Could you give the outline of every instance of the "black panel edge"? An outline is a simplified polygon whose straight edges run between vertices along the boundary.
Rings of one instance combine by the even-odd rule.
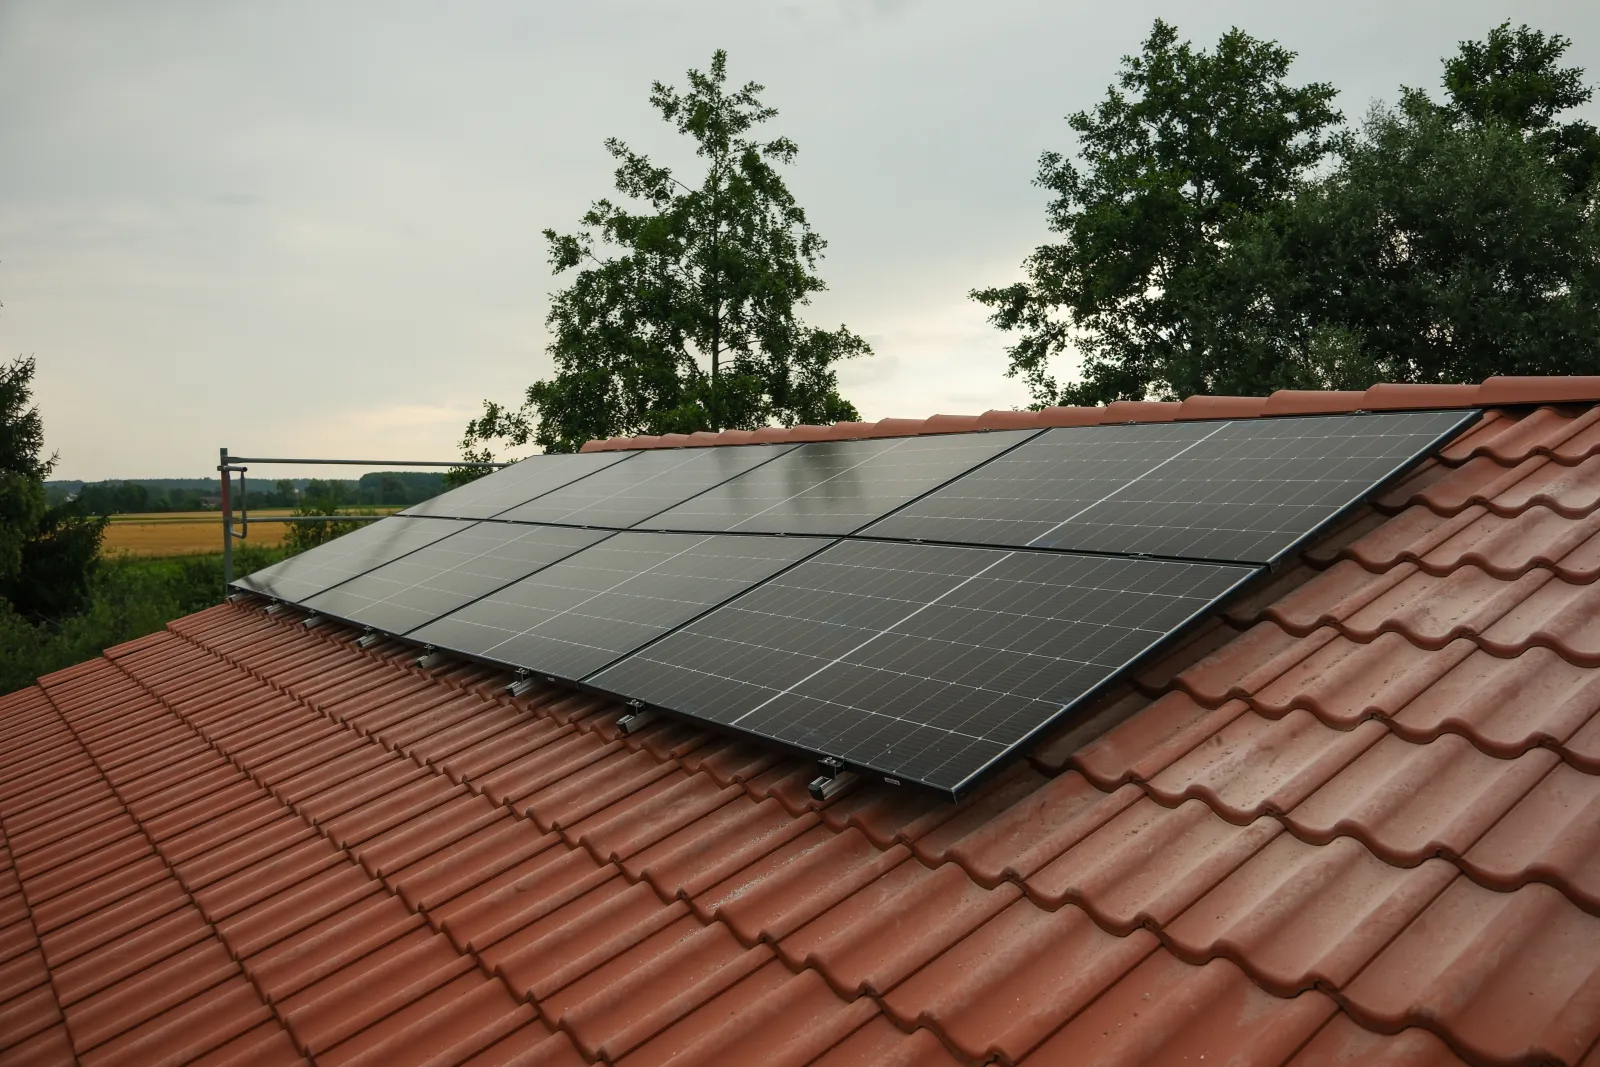
[[[1196,625],[1217,612],[1219,608],[1271,570],[1261,563],[1229,561],[1221,562],[1180,559],[1159,560],[1106,553],[1008,547],[960,545],[946,546],[1002,554],[1032,553],[1046,555],[1068,555],[1083,558],[1143,559],[1147,561],[1209,566],[1242,572],[1235,582],[1161,637],[1108,675],[961,782],[948,790],[915,780],[902,778],[881,768],[846,760],[817,748],[806,748],[759,732],[717,722],[667,706],[648,704],[595,683],[593,679],[608,669],[640,653],[718,609],[737,600],[814,557],[833,544],[868,539],[835,536],[827,546],[812,553],[645,644],[621,656],[576,681],[585,691],[669,714],[702,727],[771,745],[812,760],[837,759],[842,768],[871,779],[922,791],[954,803],[1018,755],[1018,751],[1037,740],[1040,735],[1060,725],[1063,719],[1113,688],[1146,661],[1151,660],[1190,636]],[[886,543],[913,544],[896,539],[871,539]]]
[[[430,620],[418,624],[401,633],[394,633],[373,627],[376,632],[383,632],[395,637],[404,637],[424,627],[447,617],[485,598],[501,591],[579,553],[606,541],[615,535],[617,531],[611,531],[589,544],[579,546],[519,577],[494,588]],[[520,526],[551,528],[548,524],[539,524],[527,523]],[[346,619],[356,625],[367,625],[354,620]],[[563,529],[574,529],[571,527],[557,527]]]
[[[794,443],[789,451],[795,451],[808,445],[847,443],[862,441],[901,441],[914,438],[969,436],[991,433],[1024,433],[1018,441],[885,512],[843,533],[775,533],[771,531],[749,531],[731,530],[707,531],[659,528],[645,530],[637,524],[628,528],[640,532],[685,533],[723,533],[752,536],[801,536],[835,538],[856,536],[862,531],[1007,454],[1045,432],[1048,428],[1020,428],[1008,430],[957,431],[938,434],[921,434],[900,438],[854,438]],[[650,516],[655,518],[762,467],[773,460],[768,460]],[[880,540],[904,540],[890,538]]]
[[[758,589],[815,557],[841,540],[839,536],[808,535],[775,535],[823,542],[811,551],[783,566],[759,581],[707,607],[689,619],[669,629],[633,649],[614,658],[602,666],[587,673],[578,682],[583,683],[626,659],[637,655],[726,605]],[[678,531],[627,531],[640,533],[714,537],[739,537],[748,535],[724,532],[697,534]],[[620,694],[611,694],[623,700]]]
[[[884,513],[854,528],[842,536],[853,537],[860,534],[869,527],[885,520],[905,509],[950,485],[969,476],[1047,432],[1047,428],[1038,428],[1026,433],[1027,428],[1021,428],[1025,434],[1014,443]],[[1015,430],[992,430],[988,431],[968,431],[972,433],[985,433],[1018,432]],[[879,540],[904,541],[897,538],[883,538]]]
[[[635,450],[616,461],[597,468],[571,480],[546,490],[518,503],[502,509],[487,518],[493,518],[517,507],[523,506],[559,490],[582,481],[602,471],[609,470],[635,458],[643,452]],[[549,525],[535,523],[529,525]]]
[[[466,521],[485,521],[490,518],[497,516],[515,507],[519,507],[565,487],[569,485],[574,484],[601,471],[609,469],[618,465],[641,454],[643,450],[629,450],[627,454],[604,465],[561,484],[546,490],[518,503],[502,509],[490,516],[469,519]],[[429,514],[425,515],[415,514],[397,513],[405,517],[418,518],[465,518],[464,516],[452,515],[445,515]],[[518,462],[522,462],[536,457],[529,456]],[[414,506],[422,506],[430,501],[424,501]],[[538,455],[549,455],[546,453],[542,453]],[[465,486],[460,486],[456,488],[465,488]],[[454,490],[446,490],[447,493]],[[569,453],[575,455],[579,453]]]
[[[631,650],[620,654],[579,678],[568,677],[479,654],[458,650],[446,645],[428,645],[477,662],[580,687],[586,691],[605,695],[613,699],[626,701],[632,698],[589,684],[586,680],[628,658],[641,652],[723,606],[761,586],[811,559],[842,539],[832,536],[806,535],[774,535],[823,542],[815,548],[794,561],[784,565],[765,578],[705,608],[690,619],[671,628]],[[589,545],[574,551],[500,588],[506,588],[593,547],[605,543],[618,533],[636,533],[651,537],[664,533],[670,536],[731,537],[751,536],[724,532],[697,534],[675,531],[640,531],[620,530]],[[408,636],[429,623],[422,623],[403,634],[389,634],[423,648],[425,643]],[[694,716],[674,711],[688,720],[707,726],[717,725]],[[464,604],[437,618],[442,619],[468,606]]]
[[[766,447],[775,449],[774,454],[744,470],[732,475],[681,500],[660,509],[625,528],[631,532],[671,532],[675,533],[684,531],[665,531],[641,529],[641,524],[649,521],[679,506],[717,489],[738,478],[757,470],[794,451],[802,446],[802,442],[778,442],[769,444],[757,445],[752,447]],[[701,446],[706,448],[728,446]]]
[[[1432,457],[1441,448],[1481,419],[1484,413],[1483,408],[1464,409],[1449,429],[1438,434],[1431,443],[1400,462],[1366,491],[1310,529],[1263,563],[1275,572],[1288,557],[1303,550],[1306,545],[1330,530],[1357,510],[1368,505],[1372,499],[1388,488],[1394,485],[1424,460]],[[1350,413],[1362,416],[1386,415],[1447,414],[1456,409],[1422,409],[1411,411]]]
[[[1243,571],[1239,578],[1227,589],[1196,610],[1164,636],[1131,658],[1082,695],[1065,705],[1001,754],[992,759],[948,791],[948,799],[959,800],[1010,761],[1020,756],[1021,750],[1039,740],[1042,735],[1060,726],[1070,714],[1097,699],[1123,681],[1143,664],[1154,660],[1189,637],[1200,623],[1216,615],[1222,607],[1250,586],[1271,573],[1270,569],[1261,563],[1234,563],[1212,565]],[[868,769],[867,773],[883,778],[883,771]],[[945,791],[925,786],[944,796]]]
[[[880,769],[844,761],[843,768],[873,779],[926,792],[952,802],[960,800],[1019,755],[1019,750],[1037,742],[1041,736],[1059,727],[1073,713],[1092,703],[1122,682],[1143,663],[1155,659],[1191,635],[1197,624],[1213,615],[1247,588],[1275,570],[1284,558],[1299,550],[1357,509],[1367,505],[1371,498],[1393,484],[1422,460],[1430,457],[1443,445],[1482,418],[1483,409],[1464,409],[1458,420],[1435,438],[1432,444],[1396,465],[1393,471],[1352,502],[1310,530],[1267,562],[1220,560],[1192,557],[1162,557],[1146,555],[1078,551],[1032,547],[977,545],[950,542],[949,547],[979,548],[993,551],[1038,552],[1084,556],[1143,559],[1158,562],[1186,563],[1231,568],[1244,572],[1234,584],[1200,608],[1158,640],[1107,675],[1104,679],[1044,721],[1003,752],[948,790],[912,780],[901,779]],[[645,706],[641,702],[588,681],[624,660],[642,652],[724,606],[757,589],[813,558],[829,547],[844,540],[866,540],[918,544],[945,544],[941,542],[916,541],[899,538],[860,536],[860,531],[890,516],[959,479],[966,476],[1046,432],[1050,428],[1039,428],[1021,438],[1014,444],[851,532],[842,535],[750,533],[733,531],[658,531],[637,528],[577,527],[609,530],[611,534],[623,532],[682,534],[708,536],[780,536],[802,537],[823,542],[819,547],[774,572],[766,578],[706,608],[684,622],[577,679],[552,675],[484,656],[460,651],[443,646],[436,646],[466,660],[521,674],[539,675],[586,692],[621,701],[635,707]],[[804,748],[768,735],[722,724],[672,708],[650,705],[651,709],[691,723],[700,728],[751,739],[801,757],[814,760],[829,756],[818,749]],[[487,519],[464,519],[454,516],[432,515],[397,515],[396,517],[464,522],[470,524],[487,521],[499,521],[507,525],[538,526],[572,529],[570,525]],[[1338,412],[1280,416],[1276,418],[1318,418],[1371,415],[1447,413],[1456,409],[1421,409],[1404,412]],[[520,581],[585,549],[610,539],[608,535],[590,545],[570,552],[516,580]],[[809,442],[800,442],[751,468],[755,470]],[[452,533],[377,566],[402,559],[414,552],[444,540]],[[608,465],[547,492],[552,492],[616,465]],[[246,593],[284,603],[284,599],[243,588]],[[388,635],[417,647],[423,647],[421,643],[399,634]],[[746,470],[700,492],[708,492],[747,472]],[[316,611],[303,602],[287,601],[309,611]],[[362,624],[331,613],[325,613],[356,625]],[[371,572],[375,567],[343,581],[349,581]],[[315,595],[343,585],[342,581]],[[1223,421],[1252,422],[1256,420],[1214,420]],[[538,494],[525,504],[546,494]],[[507,587],[502,586],[485,596]]]
[[[383,518],[402,518],[413,521],[437,521],[449,523],[459,523],[464,525],[431,541],[424,543],[390,560],[386,560],[367,569],[317,591],[302,601],[290,600],[267,593],[245,587],[241,590],[253,595],[264,596],[280,603],[292,603],[298,606],[305,606],[310,599],[332,590],[344,584],[390,563],[404,559],[416,552],[436,544],[468,529],[483,520],[467,519],[451,516],[435,516],[403,515],[396,513]],[[229,583],[229,588],[235,588],[244,579],[251,575],[243,575]],[[287,562],[300,556],[289,557],[279,562]],[[314,551],[320,545],[306,551]],[[374,522],[369,527],[376,526],[378,522]],[[332,542],[323,542],[327,544]]]

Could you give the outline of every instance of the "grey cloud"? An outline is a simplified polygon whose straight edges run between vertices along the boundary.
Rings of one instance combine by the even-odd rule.
[[[1234,23],[1300,51],[1299,77],[1334,81],[1352,118],[1402,84],[1435,85],[1440,55],[1506,17],[1508,8],[1483,2],[1205,5],[916,2],[526,4],[522,3],[52,3],[15,0],[0,6],[0,136],[7,153],[0,191],[0,351],[36,353],[49,442],[70,478],[203,473],[218,447],[452,455],[460,424],[484,396],[509,399],[546,370],[542,321],[551,283],[539,230],[570,227],[589,201],[609,190],[611,165],[599,142],[612,133],[679,165],[693,164],[644,101],[651,80],[675,81],[726,46],[734,79],[764,82],[781,128],[802,146],[791,183],[830,245],[823,272],[830,285],[809,311],[817,323],[846,322],[875,341],[880,357],[846,369],[845,381],[869,418],[1020,404],[1024,391],[1003,377],[1002,340],[964,296],[969,287],[1007,280],[1042,232],[1043,195],[1028,184],[1041,149],[1069,147],[1062,115],[1093,102],[1159,13],[1205,43]],[[1574,37],[1573,58],[1600,76],[1600,10],[1588,3],[1521,3],[1511,16]]]

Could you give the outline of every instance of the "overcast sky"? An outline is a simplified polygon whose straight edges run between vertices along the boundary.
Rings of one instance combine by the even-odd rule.
[[[1333,81],[1349,118],[1405,85],[1436,87],[1440,57],[1508,16],[1575,39],[1569,59],[1600,75],[1600,3],[1350,0],[1335,4],[841,0],[800,3],[193,3],[0,2],[0,354],[38,357],[37,393],[61,478],[200,476],[213,470],[219,445],[240,453],[447,459],[484,397],[516,402],[525,384],[548,373],[543,322],[552,283],[540,230],[570,230],[589,201],[610,191],[612,166],[600,143],[614,134],[672,164],[691,161],[646,103],[652,79],[681,84],[683,71],[728,48],[731,81],[760,80],[781,116],[769,126],[801,146],[788,180],[829,247],[821,270],[830,287],[806,313],[815,325],[849,324],[877,353],[842,370],[844,390],[868,418],[974,412],[1026,403],[1025,389],[1004,377],[1003,340],[966,291],[1017,277],[1021,258],[1045,237],[1042,193],[1029,184],[1041,149],[1070,147],[1064,114],[1093,104],[1159,15],[1206,46],[1233,24],[1299,52],[1294,78]]]

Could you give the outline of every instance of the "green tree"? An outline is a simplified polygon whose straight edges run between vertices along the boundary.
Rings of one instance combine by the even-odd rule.
[[[83,515],[75,502],[47,507],[43,482],[55,466],[55,458],[43,456],[43,422],[32,400],[32,380],[37,366],[32,358],[19,358],[0,367],[0,602],[0,611],[16,615],[30,623],[56,623],[84,609],[89,601],[91,580],[98,558],[106,520]]]
[[[1256,228],[1253,257],[1272,295],[1257,305],[1272,308],[1279,341],[1335,332],[1353,356],[1343,367],[1315,366],[1324,383],[1361,388],[1373,381],[1472,382],[1496,374],[1600,374],[1600,133],[1565,114],[1592,98],[1580,68],[1561,66],[1568,39],[1502,23],[1482,41],[1465,41],[1444,63],[1442,103],[1417,90],[1403,89],[1398,107],[1374,107],[1358,132],[1343,143],[1340,165],[1302,193],[1287,212]]]
[[[1009,347],[1010,375],[1025,378],[1037,404],[1094,403],[1210,390],[1235,352],[1228,324],[1249,301],[1220,282],[1240,228],[1262,213],[1289,201],[1334,146],[1340,114],[1331,106],[1337,92],[1327,84],[1292,85],[1286,78],[1295,53],[1233,28],[1209,52],[1179,41],[1176,28],[1157,19],[1139,55],[1124,57],[1118,81],[1094,109],[1071,114],[1067,121],[1079,138],[1079,164],[1053,151],[1042,155],[1035,183],[1055,194],[1047,209],[1048,226],[1062,240],[1038,248],[1025,262],[1026,282],[974,291],[973,298],[993,309],[991,322],[1019,338]],[[1074,353],[1083,359],[1080,379],[1067,385],[1058,381],[1051,361]]]
[[[1462,41],[1455,56],[1445,59],[1444,84],[1448,98],[1440,111],[1460,125],[1483,127],[1502,124],[1516,130],[1563,174],[1570,192],[1578,196],[1592,195],[1593,184],[1600,175],[1600,130],[1581,120],[1558,121],[1559,116],[1591,101],[1594,90],[1584,84],[1583,68],[1560,66],[1560,61],[1570,47],[1570,39],[1558,34],[1547,35],[1524,25],[1512,30],[1508,21],[1491,30],[1483,42]]]
[[[558,274],[576,271],[568,287],[555,293],[547,321],[555,376],[530,385],[519,409],[486,402],[484,414],[469,425],[463,445],[467,459],[489,459],[488,442],[502,440],[514,447],[532,440],[548,452],[574,451],[593,438],[855,419],[856,410],[838,394],[835,366],[840,360],[869,353],[868,344],[843,326],[831,331],[805,325],[795,312],[825,286],[815,270],[826,243],[813,230],[778,170],[794,161],[798,147],[786,137],[759,138],[756,129],[776,115],[754,81],[732,90],[727,84],[726,54],[718,50],[708,71],[689,70],[684,91],[655,82],[649,100],[662,118],[694,143],[705,170],[692,185],[614,137],[604,147],[618,162],[614,180],[624,202],[594,201],[574,235],[545,230],[551,265]],[[450,476],[455,484],[471,473],[461,468]]]
[[[1082,170],[1052,154],[1044,156],[1039,181],[1056,192],[1049,223],[1065,239],[1029,257],[1027,282],[973,294],[994,309],[992,322],[1021,336],[1011,348],[1011,373],[1028,379],[1037,403],[1085,403],[1206,393],[1258,394],[1280,388],[1363,388],[1375,381],[1474,382],[1493,374],[1600,373],[1600,132],[1569,114],[1592,98],[1580,68],[1561,66],[1568,39],[1504,23],[1444,60],[1442,101],[1408,88],[1394,107],[1375,107],[1354,132],[1339,128],[1329,87],[1285,84],[1291,53],[1231,30],[1212,53],[1193,52],[1159,21],[1140,56],[1126,59],[1120,84],[1096,110],[1069,119],[1081,138]],[[1051,372],[1051,360],[1072,353],[1083,358],[1080,379],[1063,387]]]
[[[46,510],[43,481],[53,469],[54,460],[43,457],[43,424],[37,408],[31,404],[35,360],[20,357],[0,367],[0,583],[9,583],[21,569],[23,547],[37,528]]]
[[[1280,274],[1297,280],[1283,304],[1305,309],[1286,317],[1336,329],[1364,354],[1357,379],[1333,383],[1362,388],[1372,381],[1473,382],[1495,374],[1600,374],[1600,220],[1596,217],[1593,184],[1585,197],[1571,195],[1567,170],[1549,158],[1540,142],[1505,122],[1462,123],[1418,94],[1407,94],[1399,107],[1374,109],[1336,172],[1302,196],[1288,225],[1287,256]]]

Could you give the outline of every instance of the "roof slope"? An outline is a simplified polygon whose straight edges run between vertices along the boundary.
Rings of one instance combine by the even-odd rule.
[[[0,701],[0,1063],[408,1063],[933,1063],[1600,1064],[1600,419],[1600,407],[1495,411],[1376,504],[1094,712],[957,805],[866,782],[819,806],[804,791],[813,766],[673,720],[620,737],[616,704],[553,687],[510,699],[503,675],[465,664],[421,672],[398,642],[357,649],[354,631],[243,605],[208,609]]]

